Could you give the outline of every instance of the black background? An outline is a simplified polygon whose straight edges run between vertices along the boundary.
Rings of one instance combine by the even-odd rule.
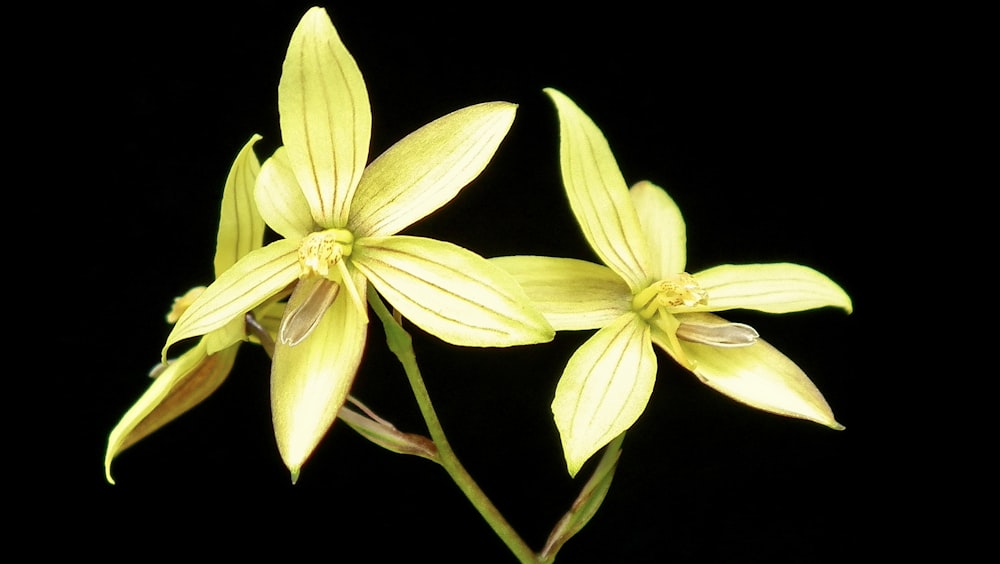
[[[324,5],[366,79],[373,111],[372,157],[431,119],[472,103],[502,99],[520,104],[513,128],[486,172],[446,207],[406,231],[451,241],[485,255],[545,254],[594,260],[565,201],[559,176],[556,114],[541,88],[552,85],[571,97],[603,128],[628,182],[648,179],[666,188],[686,215],[691,273],[724,262],[797,262],[818,268],[843,286],[854,299],[856,314],[825,310],[778,316],[731,311],[728,318],[750,323],[809,374],[848,430],[840,432],[746,408],[700,384],[661,353],[657,385],[646,412],[628,434],[615,482],[600,513],[560,554],[560,562],[828,562],[854,555],[862,514],[878,514],[878,504],[859,505],[857,444],[871,431],[851,390],[862,380],[863,326],[872,309],[862,259],[870,180],[859,172],[875,130],[862,122],[876,93],[864,19],[823,12],[704,12],[666,7],[640,9],[625,3],[561,16],[547,5],[388,6]],[[61,267],[73,274],[77,300],[61,304],[45,401],[56,427],[30,456],[38,491],[30,508],[54,530],[72,530],[93,519],[101,525],[79,548],[85,553],[239,556],[258,553],[352,561],[385,561],[404,552],[445,562],[509,562],[514,560],[441,469],[423,460],[391,454],[336,424],[292,487],[270,431],[266,355],[245,346],[227,383],[204,404],[121,455],[113,466],[118,486],[105,484],[102,463],[107,434],[143,390],[169,328],[162,319],[175,295],[211,280],[219,197],[232,159],[251,134],[263,134],[262,156],[279,144],[276,90],[288,38],[309,3],[260,1],[229,10],[159,6],[59,10],[58,24],[41,30],[41,40],[21,45],[26,54],[56,45],[38,79],[53,124],[39,150],[62,151],[66,159],[30,171],[37,177],[60,177],[56,210]],[[414,329],[417,357],[449,438],[468,469],[531,546],[538,548],[584,481],[567,476],[548,406],[562,365],[591,332],[560,333],[552,344],[493,351],[452,348]],[[373,323],[368,350],[352,392],[404,430],[420,432],[423,425],[403,374]]]

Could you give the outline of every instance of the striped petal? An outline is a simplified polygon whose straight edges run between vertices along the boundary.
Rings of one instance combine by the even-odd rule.
[[[360,364],[367,337],[367,320],[346,296],[341,296],[330,307],[307,337],[296,345],[290,346],[280,341],[276,341],[271,374],[271,401],[273,425],[279,452],[286,466],[291,472],[293,484],[297,479],[301,468],[331,426],[345,400]],[[359,288],[364,289],[364,280],[356,276]]]
[[[695,274],[695,278],[701,287],[708,292],[708,303],[704,306],[695,306],[689,311],[719,311],[731,309],[749,309],[772,313],[786,313],[831,306],[844,309],[849,314],[852,310],[852,301],[844,290],[825,275],[809,267],[790,263],[769,263],[771,264],[720,265]]]
[[[559,431],[569,472],[574,476],[592,455],[633,424],[644,410],[652,393],[657,366],[656,357],[651,345],[649,325],[636,314],[630,313],[620,317],[607,327],[597,332],[576,351],[570,359],[558,384],[552,406],[555,421]]]
[[[112,431],[109,437],[105,458],[105,471],[107,482],[114,484],[111,472],[112,461],[123,451],[197,405],[214,392],[227,377],[235,361],[238,345],[223,350],[213,355],[208,355],[206,344],[202,341],[166,366],[136,403],[129,409]]]
[[[506,102],[492,102],[475,105],[453,112],[426,125],[395,144],[369,165],[359,185],[352,207],[349,228],[359,236],[381,236],[394,234],[439,208],[454,198],[459,191],[482,172],[493,156],[512,125],[517,106]]]
[[[200,294],[179,319],[167,339],[162,352],[164,361],[170,346],[184,339],[204,335],[221,327],[251,310],[277,294],[299,277],[300,269],[298,262],[298,241],[282,239],[247,255],[227,270]]]
[[[292,168],[308,202],[315,222],[325,228],[346,226],[352,197],[367,161],[371,130],[371,110],[366,86],[355,60],[347,50],[324,9],[315,6],[305,14],[291,37],[278,88],[279,115],[283,143],[287,147]]]
[[[631,293],[625,282],[608,267],[576,259],[534,256],[493,257],[490,261],[512,275],[521,286],[534,306],[541,312],[556,331],[596,329],[606,326],[631,309]]]
[[[677,205],[663,189],[649,181],[640,181],[629,190],[650,251],[650,270],[654,278],[661,279],[674,274],[685,272],[686,264],[686,226],[682,215]]]
[[[839,430],[845,428],[835,420],[830,407],[819,390],[800,368],[783,354],[765,341],[758,339],[754,345],[735,348],[723,348],[687,342],[681,344],[687,357],[695,363],[694,372],[705,384],[740,402],[761,410],[785,416],[809,420]],[[684,314],[677,317],[681,321],[693,321],[705,323],[719,323],[725,320],[711,314]],[[664,346],[666,337],[654,327],[653,339],[659,346]]]
[[[403,236],[381,237],[356,240],[350,260],[391,304],[416,325],[449,343],[466,346],[497,347],[546,342],[553,338],[554,332],[541,313],[531,307],[524,291],[510,275],[477,254],[452,244],[431,239]]]
[[[315,230],[317,225],[313,220],[309,205],[295,176],[285,147],[280,147],[264,162],[255,187],[255,201],[266,224],[283,237],[290,239],[298,239]]]
[[[559,91],[547,87],[545,91],[557,107],[560,126],[560,157],[562,176],[571,207],[588,241],[601,260],[626,281],[633,292],[640,290],[650,283],[649,255],[636,212],[623,177],[606,139],[594,122],[571,100]]]
[[[253,150],[254,144],[261,139],[261,135],[253,135],[240,151],[228,175],[223,194],[214,263],[216,277],[248,253],[262,246],[265,228],[264,221],[257,209],[254,197],[255,184],[260,170],[260,164]]]

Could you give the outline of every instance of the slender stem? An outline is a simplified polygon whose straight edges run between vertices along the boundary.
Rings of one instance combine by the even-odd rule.
[[[512,527],[460,462],[447,439],[433,406],[427,389],[422,379],[416,360],[411,337],[398,323],[375,292],[369,287],[369,301],[384,326],[389,347],[402,364],[431,437],[438,450],[439,461],[456,484],[494,531],[518,559],[523,563],[538,563],[537,556]]]

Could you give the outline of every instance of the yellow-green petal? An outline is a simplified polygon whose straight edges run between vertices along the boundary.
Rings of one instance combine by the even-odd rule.
[[[852,301],[845,291],[824,274],[806,266],[790,263],[771,263],[767,264],[721,265],[693,274],[701,287],[708,292],[707,305],[692,307],[690,311],[718,311],[732,309],[749,309],[772,313],[786,313],[831,306],[841,308],[850,313],[852,309]]]
[[[600,259],[626,281],[633,292],[642,289],[651,281],[649,267],[649,254],[636,211],[629,194],[628,188],[606,139],[598,127],[573,101],[554,88],[544,89],[557,108],[560,126],[560,158],[562,177],[571,207],[586,238]]]
[[[355,60],[347,50],[324,9],[315,6],[306,13],[292,34],[278,87],[279,116],[283,143],[287,147],[292,168],[308,202],[315,222],[325,227],[345,227],[352,198],[367,161],[371,132],[371,108],[365,83]]]
[[[250,253],[224,272],[187,308],[172,330],[163,348],[162,355],[165,359],[170,346],[184,339],[203,335],[220,328],[238,317],[242,318],[246,313],[280,292],[298,277],[301,269],[298,263],[298,241],[283,239]]]
[[[138,400],[126,413],[112,431],[109,437],[105,458],[105,470],[107,482],[114,484],[111,472],[112,461],[123,451],[197,405],[215,391],[227,377],[234,363],[238,345],[220,351],[213,355],[208,355],[204,341],[199,343],[167,365]]]
[[[660,279],[686,271],[686,227],[682,214],[673,199],[660,187],[648,181],[642,181],[635,184],[629,191],[639,218],[640,225],[645,234],[650,254],[650,270],[653,278]]]
[[[460,190],[480,174],[492,158],[511,127],[517,106],[506,102],[490,102],[475,105],[455,111],[426,125],[399,141],[369,165],[358,187],[352,207],[349,228],[359,236],[381,236],[394,234],[436,210],[454,198]]]
[[[255,201],[266,224],[283,237],[291,239],[298,239],[315,230],[316,224],[313,220],[309,205],[292,170],[286,147],[280,147],[263,163],[255,188]]]
[[[293,347],[276,341],[271,374],[271,400],[273,427],[280,455],[295,481],[302,466],[331,426],[348,394],[361,360],[367,337],[367,320],[346,296],[340,296],[306,338]],[[364,280],[358,276],[356,282],[363,292],[365,285]]]
[[[255,134],[243,147],[237,156],[227,178],[223,193],[214,264],[216,277],[249,252],[262,246],[265,228],[263,219],[257,210],[254,198],[255,185],[260,169],[260,165],[253,149],[254,144],[262,138]]]
[[[574,476],[592,455],[633,424],[645,409],[654,386],[657,363],[651,343],[649,325],[635,313],[627,313],[597,332],[576,351],[570,359],[558,384],[552,406],[555,421],[560,434],[569,473]]]
[[[632,295],[626,283],[608,267],[578,259],[534,256],[492,257],[491,262],[511,274],[524,290],[532,304],[541,312],[556,331],[596,329],[606,326],[631,309]]]
[[[350,259],[380,293],[405,317],[424,330],[450,343],[465,346],[498,347],[546,342],[553,338],[554,331],[542,314],[532,307],[524,291],[509,274],[480,256],[459,246],[431,239],[405,236],[378,237],[356,240]]]
[[[759,340],[751,346],[734,348],[722,348],[687,342],[681,344],[687,356],[696,363],[694,372],[705,384],[734,399],[755,408],[780,415],[808,420],[839,430],[845,428],[835,419],[830,407],[821,393],[814,384],[796,364],[764,340]],[[710,314],[685,314],[678,316],[682,321],[689,320],[711,323],[725,322],[720,317]],[[653,336],[655,342],[660,345],[665,337],[654,329]]]

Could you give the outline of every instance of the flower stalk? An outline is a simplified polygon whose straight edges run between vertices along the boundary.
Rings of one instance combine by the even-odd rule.
[[[519,535],[463,466],[449,443],[422,378],[412,344],[412,338],[389,311],[376,293],[369,288],[368,300],[383,325],[389,349],[399,360],[406,374],[431,438],[437,449],[438,461],[455,483],[497,535],[522,563],[537,563],[538,559],[534,552]]]

